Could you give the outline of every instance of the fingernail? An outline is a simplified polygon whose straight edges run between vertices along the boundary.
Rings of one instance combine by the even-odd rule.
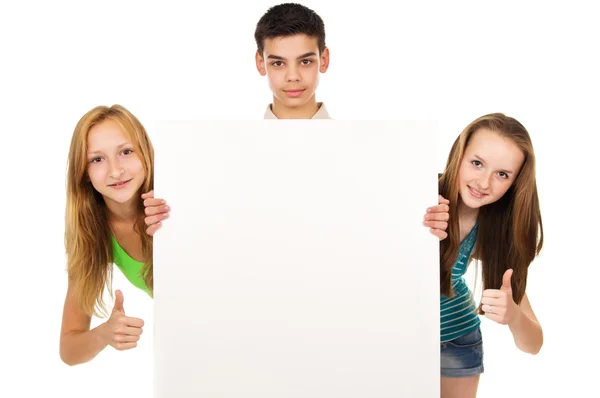
[[[166,206],[165,209],[166,211],[170,211],[171,210],[169,206]]]
[[[161,204],[165,204],[167,202],[164,200],[165,199],[161,200]]]

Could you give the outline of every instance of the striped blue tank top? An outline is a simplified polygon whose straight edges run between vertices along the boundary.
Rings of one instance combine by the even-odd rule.
[[[477,222],[470,232],[463,240],[460,245],[458,258],[452,269],[452,285],[455,295],[451,298],[441,295],[440,301],[441,307],[440,312],[441,320],[441,342],[450,341],[474,330],[480,325],[480,321],[472,295],[465,281],[464,275],[466,272],[469,259],[475,243],[477,234]]]

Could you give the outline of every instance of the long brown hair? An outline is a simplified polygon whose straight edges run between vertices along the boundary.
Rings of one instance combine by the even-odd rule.
[[[500,200],[480,208],[478,215],[478,229],[474,255],[481,263],[483,289],[500,289],[505,270],[513,269],[511,281],[514,302],[520,304],[526,288],[528,267],[541,250],[543,243],[543,229],[538,197],[535,173],[535,157],[531,139],[525,127],[518,121],[501,113],[493,113],[478,118],[468,125],[456,139],[449,154],[445,170],[439,179],[439,193],[450,201],[450,217],[448,227],[448,237],[440,242],[440,293],[451,298],[454,293],[451,286],[452,269],[457,259],[460,245],[460,234],[458,214],[459,188],[459,169],[467,146],[472,134],[481,128],[486,128],[514,142],[524,154],[524,162],[514,182]]]
[[[121,105],[99,106],[87,112],[77,123],[72,136],[68,160],[65,229],[65,246],[67,257],[67,269],[69,278],[74,282],[75,293],[81,309],[88,315],[107,315],[106,306],[103,300],[103,290],[107,285],[112,296],[112,271],[113,255],[110,229],[106,206],[101,194],[94,189],[87,175],[87,144],[88,134],[92,127],[106,120],[110,120],[118,124],[129,136],[136,152],[140,157],[145,173],[145,179],[138,194],[150,191],[153,187],[153,175],[154,153],[152,145],[145,129],[136,117]],[[142,275],[148,288],[152,291],[153,283],[152,260],[152,238],[145,233],[143,202],[139,199],[139,216],[134,228],[141,237],[144,262]]]

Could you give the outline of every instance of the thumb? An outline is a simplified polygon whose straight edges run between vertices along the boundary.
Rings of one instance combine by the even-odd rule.
[[[504,273],[503,278],[503,282],[501,288],[501,290],[506,290],[504,291],[512,290],[511,285],[511,277],[513,273],[513,269],[509,269]]]
[[[113,309],[113,313],[116,312],[120,312],[124,314],[125,313],[123,304],[124,302],[124,298],[122,293],[120,290],[116,290],[115,295],[115,303]]]

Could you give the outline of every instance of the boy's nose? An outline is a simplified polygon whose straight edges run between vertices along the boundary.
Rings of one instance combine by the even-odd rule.
[[[300,81],[300,75],[295,68],[290,68],[289,67],[288,72],[286,75],[286,80],[289,82],[295,82]]]

